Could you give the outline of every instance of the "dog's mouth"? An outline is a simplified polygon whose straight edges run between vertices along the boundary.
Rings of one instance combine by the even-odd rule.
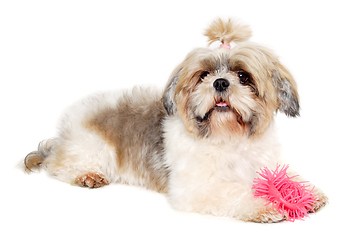
[[[204,116],[199,116],[195,117],[197,126],[201,136],[207,136],[212,131],[212,127],[218,128],[221,126],[223,126],[219,128],[229,129],[225,126],[233,127],[232,129],[237,129],[237,127],[234,127],[239,125],[243,127],[244,123],[242,118],[240,114],[236,109],[232,107],[229,101],[222,98],[214,99],[213,106],[206,112]],[[210,121],[211,117],[214,113],[216,117],[214,120],[214,126]]]
[[[214,97],[214,105],[212,109],[217,111],[224,112],[222,111],[227,111],[231,110],[231,106],[229,102],[229,99],[224,98],[223,96],[218,96],[220,97]]]
[[[212,108],[216,110],[225,111],[230,110],[230,105],[225,101],[221,100],[217,102],[216,101],[214,108]]]
[[[197,118],[196,116],[197,121],[201,123],[202,122],[204,122],[208,120],[210,116],[213,111],[224,112],[231,111],[231,107],[229,103],[221,98],[222,99],[216,100],[215,101],[214,106],[202,117],[198,116]]]

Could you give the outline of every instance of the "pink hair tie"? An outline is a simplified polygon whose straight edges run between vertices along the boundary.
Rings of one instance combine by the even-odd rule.
[[[230,49],[232,47],[228,44],[224,43],[219,46],[227,49]]]

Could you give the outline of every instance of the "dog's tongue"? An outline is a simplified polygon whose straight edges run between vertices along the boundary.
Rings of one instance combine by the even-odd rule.
[[[220,107],[224,107],[228,106],[226,102],[218,102],[220,103],[216,103],[216,106]]]

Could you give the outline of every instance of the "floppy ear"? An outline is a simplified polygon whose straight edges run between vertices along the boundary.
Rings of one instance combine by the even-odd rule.
[[[174,71],[167,84],[163,97],[163,104],[169,116],[173,115],[176,113],[177,109],[175,98],[175,92],[176,86],[178,82],[180,72],[182,68],[179,69],[179,68]]]
[[[299,96],[298,96],[296,83],[290,73],[285,67],[278,63],[277,69],[273,71],[273,75],[272,76],[277,93],[278,97],[279,105],[278,111],[285,113],[288,116],[292,117],[296,117],[300,115],[299,110],[300,110],[299,101]]]

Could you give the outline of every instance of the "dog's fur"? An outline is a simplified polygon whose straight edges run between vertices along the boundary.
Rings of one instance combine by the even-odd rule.
[[[264,166],[274,169],[277,163],[281,163],[273,127],[274,113],[279,111],[291,117],[299,116],[299,99],[295,81],[289,72],[269,49],[249,41],[251,31],[248,26],[235,24],[233,20],[225,21],[218,19],[206,30],[210,45],[218,40],[232,48],[200,48],[190,52],[186,58],[173,72],[164,91],[148,88],[135,88],[129,91],[96,94],[73,105],[63,117],[58,137],[42,142],[39,146],[38,151],[30,153],[25,159],[25,169],[29,172],[35,169],[43,168],[60,180],[81,186],[93,188],[116,182],[142,186],[166,194],[172,206],[176,209],[220,216],[227,216],[247,221],[264,222],[274,222],[287,218],[260,199],[254,198],[251,187],[257,171]],[[319,201],[314,208],[318,209],[326,203],[327,199],[320,190],[315,188]]]

